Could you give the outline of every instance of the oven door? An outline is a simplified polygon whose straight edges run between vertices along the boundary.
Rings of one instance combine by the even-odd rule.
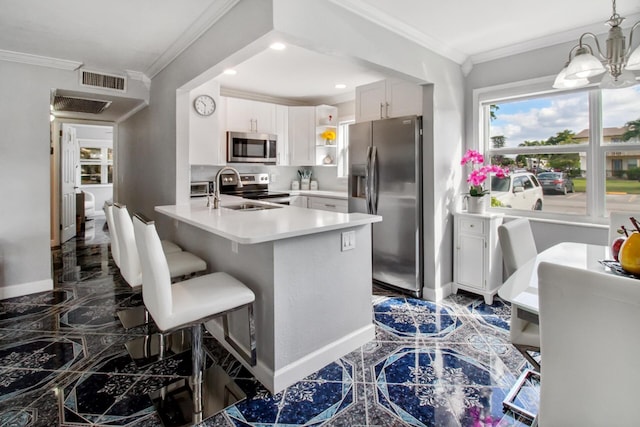
[[[276,163],[277,155],[276,145],[278,136],[269,134],[248,133],[234,132],[227,132],[228,149],[227,150],[227,158],[228,162],[250,163]]]

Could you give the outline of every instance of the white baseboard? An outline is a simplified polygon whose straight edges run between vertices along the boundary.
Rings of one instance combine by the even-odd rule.
[[[258,381],[274,394],[280,392],[339,358],[355,350],[361,346],[375,339],[375,326],[371,324],[353,332],[330,344],[319,349],[276,371],[262,363],[258,357],[256,366],[250,366],[237,353],[234,349],[225,342],[222,327],[216,322],[211,321],[206,323],[207,330],[255,376]]]
[[[53,279],[46,279],[39,281],[7,286],[0,288],[0,300],[22,296],[40,292],[53,290]]]
[[[451,283],[447,283],[441,287],[434,289],[423,287],[423,299],[430,300],[428,301],[438,302],[449,296],[452,292]]]
[[[343,337],[343,338],[317,350],[298,360],[276,371],[274,378],[274,389],[278,392],[319,370],[330,363],[348,354],[363,345],[375,339],[375,327],[372,323]]]

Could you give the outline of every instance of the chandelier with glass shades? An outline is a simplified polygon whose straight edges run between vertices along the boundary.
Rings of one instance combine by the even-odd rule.
[[[588,32],[581,35],[579,39],[579,43],[570,50],[569,59],[556,78],[553,87],[559,89],[583,87],[590,83],[589,78],[601,75],[606,72],[600,83],[601,88],[620,88],[632,86],[637,83],[635,75],[631,70],[640,70],[640,45],[632,53],[633,34],[636,29],[640,27],[640,21],[634,24],[629,35],[629,45],[626,47],[626,40],[620,25],[625,18],[616,13],[616,0],[612,0],[613,13],[607,22],[610,26],[606,43],[606,53],[602,52],[598,38],[592,33]],[[595,42],[595,46],[600,59],[595,56],[593,47],[583,41],[587,36],[591,36]]]

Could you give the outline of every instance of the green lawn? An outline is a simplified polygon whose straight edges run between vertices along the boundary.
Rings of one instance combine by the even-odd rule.
[[[607,179],[606,184],[606,191],[609,192],[621,193],[634,194],[640,194],[640,181],[617,179]],[[573,180],[576,193],[577,192],[584,192],[586,188],[586,178],[574,178]]]

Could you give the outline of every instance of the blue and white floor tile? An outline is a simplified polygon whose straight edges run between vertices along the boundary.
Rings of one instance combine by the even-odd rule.
[[[481,297],[461,292],[438,304],[408,297],[386,289],[374,288],[373,319],[376,326],[376,339],[273,396],[211,337],[205,336],[208,364],[219,363],[247,394],[247,398],[203,422],[205,426],[241,427],[362,426],[455,426],[459,427],[528,426],[530,422],[503,410],[502,400],[527,364],[509,342],[510,305],[497,297],[492,305],[486,305]],[[159,426],[160,422],[147,394],[179,378],[186,378],[190,371],[190,352],[178,355],[144,368],[137,367],[125,352],[124,343],[155,330],[152,324],[124,332],[115,314],[118,310],[143,304],[139,291],[133,290],[124,282],[110,256],[107,233],[101,231],[105,220],[96,220],[96,227],[84,237],[72,239],[53,253],[55,291],[0,301],[0,426]],[[536,412],[539,386],[531,384],[520,396],[521,403]]]

